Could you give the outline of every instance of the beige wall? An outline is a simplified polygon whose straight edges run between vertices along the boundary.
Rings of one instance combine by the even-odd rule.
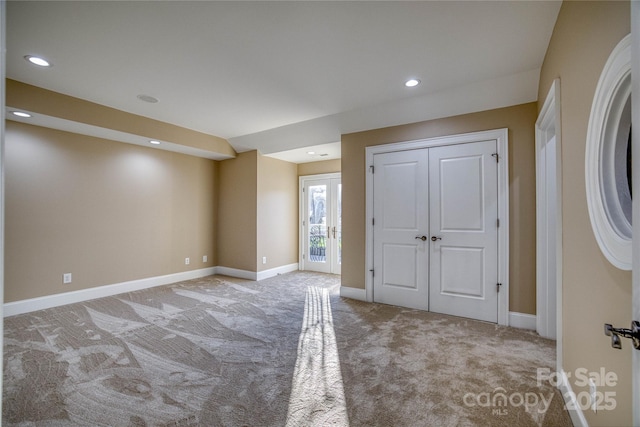
[[[257,243],[258,271],[262,271],[298,262],[298,228],[299,218],[297,165],[293,163],[258,155],[257,207],[258,211]],[[264,265],[261,259],[266,256],[268,261]]]
[[[333,160],[329,160],[313,162],[303,163],[297,165],[297,172],[298,176],[314,175],[318,174],[335,173],[339,173],[341,170],[341,159],[335,159]]]
[[[217,263],[214,225],[216,221],[215,198],[216,162],[209,160],[7,121],[5,138],[6,208],[5,275],[5,298],[7,302],[213,266]],[[62,273],[73,273],[73,284],[62,285]],[[189,267],[183,263],[186,257],[192,259]],[[208,263],[202,263],[202,255],[208,255]]]
[[[256,151],[251,151],[238,154],[237,158],[221,161],[219,165],[218,236],[217,244],[219,249],[218,265],[253,272],[258,272],[298,262],[298,217],[297,168],[295,164],[263,156]],[[262,256],[267,256],[267,264],[262,263]]]
[[[619,382],[615,389],[601,388],[616,392],[616,411],[584,412],[591,426],[631,425],[631,344],[625,339],[623,351],[611,349],[609,338],[603,335],[603,323],[611,323],[619,327],[628,327],[631,319],[631,274],[617,269],[608,262],[600,251],[592,231],[586,202],[585,181],[585,145],[589,116],[596,85],[605,62],[615,46],[630,30],[630,2],[563,2],[542,69],[539,90],[539,107],[543,104],[553,79],[560,77],[561,95],[563,194],[563,251],[563,367],[568,373],[582,367],[594,372],[603,367],[618,374]],[[576,393],[588,390],[572,384]]]
[[[9,302],[208,267],[221,266],[255,272],[298,262],[298,190],[297,165],[263,156],[254,151],[221,162],[8,121],[6,133],[6,251],[5,300]],[[63,273],[73,273],[73,283],[62,285]],[[262,265],[262,256],[267,256],[267,263]],[[185,265],[185,257],[190,257],[190,265]]]
[[[259,155],[256,151],[241,154],[236,158],[220,162],[9,121],[6,134],[6,269],[5,298],[8,302],[213,266],[221,266],[254,272],[296,263],[298,254],[298,190],[297,165]],[[73,273],[73,284],[62,285],[62,273]],[[191,258],[189,267],[184,262],[186,257]],[[267,264],[262,264],[262,256],[267,256]],[[208,257],[207,263],[201,262],[204,255]]]
[[[219,179],[221,183],[218,194],[218,221],[217,246],[220,250],[218,257],[218,265],[230,268],[239,269],[253,272],[257,271],[257,185],[258,155],[257,150],[238,154],[236,158],[219,162]]]
[[[343,253],[342,286],[364,288],[365,284],[365,150],[367,146],[501,128],[509,128],[510,263],[510,311],[535,314],[535,191],[534,126],[537,113],[536,102],[517,106],[429,121],[350,134],[342,136],[343,229]]]

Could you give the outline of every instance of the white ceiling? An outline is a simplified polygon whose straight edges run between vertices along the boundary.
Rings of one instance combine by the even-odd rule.
[[[7,77],[93,102],[228,139],[238,152],[257,149],[266,155],[296,149],[301,155],[292,161],[309,161],[304,147],[339,142],[340,134],[535,101],[540,70],[561,2],[531,1],[412,2],[324,1],[313,2],[111,1],[7,1]],[[22,58],[27,54],[44,56],[55,65],[48,69],[35,68]],[[421,78],[422,84],[409,90],[402,83],[409,77]],[[160,99],[155,105],[143,102],[136,97],[143,93]]]

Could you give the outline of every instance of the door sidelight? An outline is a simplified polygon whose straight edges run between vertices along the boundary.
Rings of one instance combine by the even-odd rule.
[[[604,324],[604,332],[606,336],[611,336],[611,345],[613,348],[620,349],[622,348],[620,337],[623,337],[631,339],[635,349],[640,350],[640,322],[636,321],[632,321],[631,325],[631,329],[621,328],[615,328],[610,324]]]

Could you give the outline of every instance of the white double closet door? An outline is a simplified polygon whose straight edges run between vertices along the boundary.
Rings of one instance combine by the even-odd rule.
[[[374,301],[390,304],[494,322],[498,322],[498,171],[496,157],[496,140],[486,141],[386,153],[374,154],[373,256],[375,269],[373,279]]]

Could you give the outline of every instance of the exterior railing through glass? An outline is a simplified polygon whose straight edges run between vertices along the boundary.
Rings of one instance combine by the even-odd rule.
[[[323,224],[317,224],[315,225],[311,225],[310,229],[309,238],[309,256],[311,261],[316,262],[325,262],[326,260],[327,227]]]

